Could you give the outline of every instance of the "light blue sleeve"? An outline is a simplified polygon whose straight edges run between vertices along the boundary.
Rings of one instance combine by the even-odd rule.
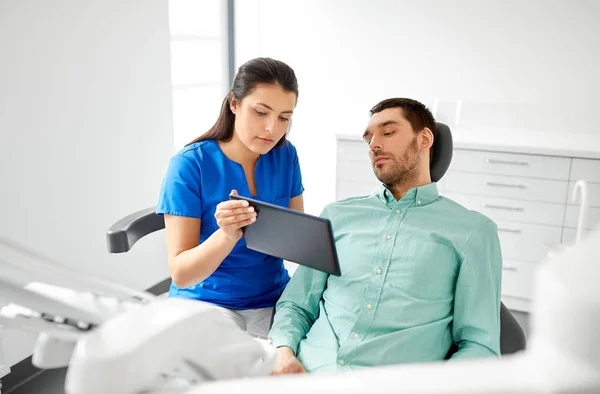
[[[328,274],[305,266],[298,266],[290,281],[276,305],[276,311],[269,337],[274,347],[289,346],[296,355],[300,342],[304,339],[319,316],[319,307],[327,282]],[[321,216],[326,218],[325,209]]]
[[[201,218],[203,210],[201,187],[201,176],[199,164],[181,154],[177,154],[171,158],[164,178],[161,186],[157,208],[157,214],[167,214],[197,218]]]
[[[292,186],[291,199],[300,195],[304,192],[304,187],[303,187],[301,170],[298,156],[296,148],[290,143],[290,149],[293,157],[292,164]]]
[[[452,359],[500,356],[500,314],[502,258],[496,223],[487,219],[484,224],[473,233],[466,245],[466,249],[457,280],[455,293],[454,318],[452,329],[453,339],[459,350],[453,354]]]

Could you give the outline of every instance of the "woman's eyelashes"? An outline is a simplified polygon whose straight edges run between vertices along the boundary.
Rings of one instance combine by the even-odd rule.
[[[258,114],[257,115],[262,117],[268,115],[268,113],[257,110],[254,111]],[[285,117],[281,116],[279,118],[281,121],[288,122],[290,121],[290,118]]]

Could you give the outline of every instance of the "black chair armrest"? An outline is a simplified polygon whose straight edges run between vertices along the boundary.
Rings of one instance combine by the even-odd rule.
[[[128,252],[139,239],[151,233],[165,228],[164,220],[163,216],[156,214],[156,206],[138,211],[123,218],[112,225],[107,232],[107,244],[109,253],[121,253]]]
[[[512,354],[526,349],[526,335],[516,319],[505,305],[502,302],[500,315],[501,317],[501,354]]]

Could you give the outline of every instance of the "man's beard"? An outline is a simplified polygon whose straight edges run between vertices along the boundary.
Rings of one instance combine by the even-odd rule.
[[[416,137],[415,137],[402,155],[401,160],[397,160],[394,156],[386,153],[380,153],[377,155],[383,155],[390,158],[391,163],[384,164],[389,168],[383,169],[379,168],[375,165],[373,165],[374,172],[379,181],[388,186],[403,184],[418,177],[419,168],[418,142]]]

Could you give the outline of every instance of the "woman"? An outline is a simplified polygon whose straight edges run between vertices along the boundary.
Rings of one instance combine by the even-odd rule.
[[[218,119],[210,130],[186,146],[172,158],[162,184],[157,213],[164,215],[167,239],[168,261],[172,282],[169,295],[206,301],[221,306],[245,330],[258,336],[267,336],[275,304],[290,279],[281,259],[251,250],[245,246],[241,228],[252,224],[257,214],[243,201],[228,200],[231,192],[298,210],[303,211],[303,187],[298,158],[294,146],[285,138],[298,97],[298,86],[294,71],[283,62],[266,58],[258,58],[249,61],[239,68],[231,90],[224,100]]]

